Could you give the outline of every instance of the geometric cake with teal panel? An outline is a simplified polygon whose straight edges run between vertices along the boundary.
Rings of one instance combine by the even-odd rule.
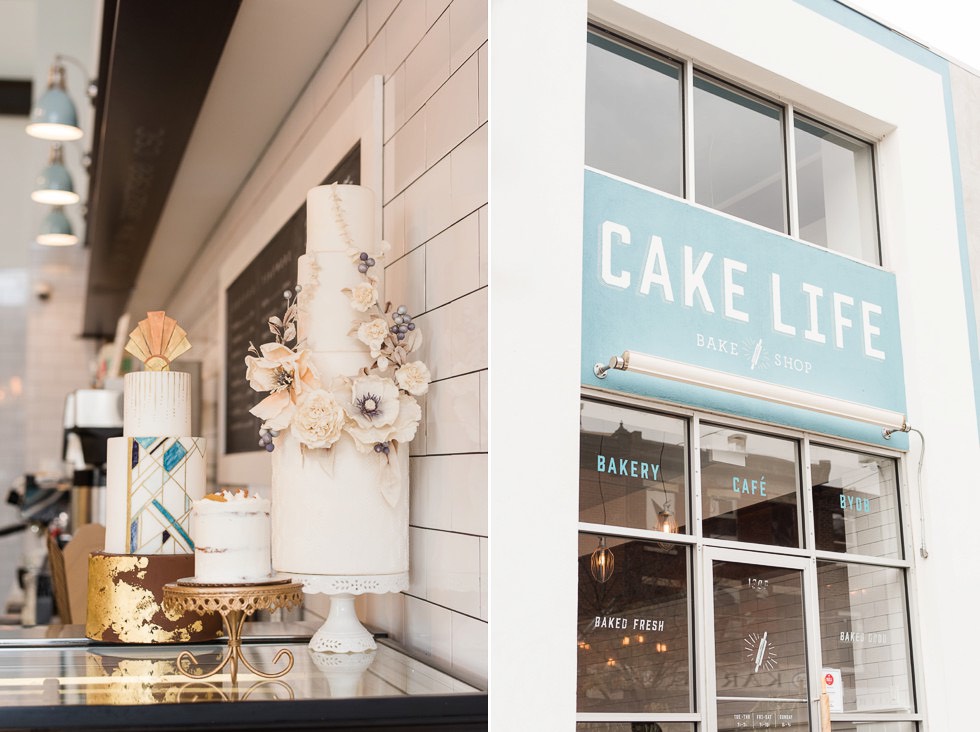
[[[196,488],[202,484],[205,470],[205,439],[184,436],[180,437],[127,437],[128,452],[126,525],[128,529],[127,553],[150,554],[192,553],[194,548],[189,532],[190,511],[194,500],[198,500]]]

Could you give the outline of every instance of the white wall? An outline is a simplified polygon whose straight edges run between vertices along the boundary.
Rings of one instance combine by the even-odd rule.
[[[283,123],[166,309],[183,324],[203,365],[203,435],[218,445],[217,408],[221,362],[218,303],[223,296],[218,276],[223,261],[254,228],[275,197],[278,186],[298,169],[372,74],[384,76],[383,236],[392,246],[386,270],[386,299],[408,305],[427,341],[420,355],[430,368],[434,381],[425,400],[423,422],[411,449],[411,587],[403,594],[370,597],[362,607],[362,617],[403,643],[462,674],[485,680],[487,673],[487,451],[486,406],[487,382],[487,6],[485,0],[366,0],[362,2]],[[316,599],[309,606],[323,611]]]
[[[576,701],[576,668],[579,379],[584,146],[585,0],[493,0],[491,7],[491,199],[492,358],[491,423],[491,514],[494,536],[491,560],[493,639],[491,694],[491,727],[495,730],[573,730]]]

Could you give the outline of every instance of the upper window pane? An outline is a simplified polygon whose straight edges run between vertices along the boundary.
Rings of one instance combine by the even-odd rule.
[[[682,135],[680,67],[590,32],[587,50],[586,102],[585,128],[586,142],[585,160],[587,165],[678,196],[682,194]]]
[[[782,127],[783,111],[777,107],[695,74],[693,98],[693,114],[695,161],[695,198],[697,202],[715,209],[778,231],[787,232],[787,221],[785,160]]]
[[[782,546],[800,547],[799,504],[799,467],[797,442],[791,440],[701,423],[700,454],[703,528],[705,537]]]
[[[811,445],[810,458],[816,548],[821,550],[895,558],[902,556],[896,465],[894,459],[815,445]]]
[[[687,533],[686,490],[686,422],[681,419],[600,402],[582,401],[580,424],[580,521],[675,533]]]
[[[878,233],[871,145],[835,132],[819,124],[797,117],[795,121],[795,140],[800,238],[865,261],[879,263]]]

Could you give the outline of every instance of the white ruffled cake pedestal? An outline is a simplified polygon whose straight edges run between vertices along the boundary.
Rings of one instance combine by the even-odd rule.
[[[309,648],[315,652],[338,653],[357,653],[374,650],[377,646],[373,636],[363,625],[357,617],[354,604],[356,596],[367,593],[378,594],[408,590],[408,574],[352,576],[306,575],[292,573],[291,578],[296,582],[302,583],[304,594],[325,594],[330,596],[330,608],[327,619],[310,641]]]

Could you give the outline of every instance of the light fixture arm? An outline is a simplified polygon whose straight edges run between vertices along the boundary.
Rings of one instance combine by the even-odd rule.
[[[98,93],[98,88],[97,79],[91,76],[83,63],[73,56],[58,53],[55,57],[55,60],[49,72],[49,86],[55,80],[62,89],[64,89],[64,70],[63,61],[67,61],[79,69],[82,73],[87,83],[86,94],[90,101],[94,100]]]

